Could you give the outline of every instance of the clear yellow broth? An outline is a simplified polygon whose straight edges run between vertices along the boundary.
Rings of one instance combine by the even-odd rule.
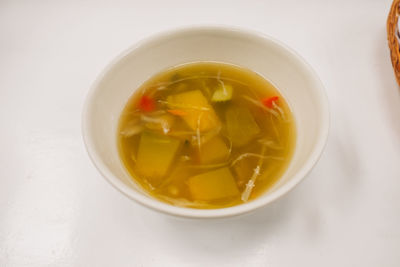
[[[154,76],[144,83],[129,99],[120,117],[118,131],[118,148],[122,162],[135,181],[152,196],[162,201],[178,206],[203,209],[222,208],[241,204],[252,200],[263,194],[277,182],[289,165],[295,146],[296,135],[294,118],[287,102],[275,87],[263,77],[247,69],[233,65],[211,62],[199,62],[178,66],[164,71]]]

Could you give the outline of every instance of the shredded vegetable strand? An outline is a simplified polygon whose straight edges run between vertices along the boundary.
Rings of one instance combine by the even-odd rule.
[[[233,147],[233,143],[231,139],[228,138],[229,144],[229,149],[228,153],[229,151],[229,156],[228,157],[231,155]]]
[[[283,148],[283,147],[275,143],[274,141],[270,140],[262,139],[258,139],[260,140],[256,140],[260,143],[268,148],[276,150],[282,150]]]
[[[276,137],[280,142],[280,134],[273,120],[273,118],[274,117],[270,116],[270,120],[272,125],[273,133],[274,131]]]
[[[218,72],[217,79],[220,84],[221,84],[224,94],[227,95],[228,93],[227,91],[224,83],[220,78],[221,71],[219,70]]]
[[[182,162],[189,161],[191,158],[187,155],[182,155],[180,158],[180,159]]]
[[[167,112],[169,112],[171,114],[178,116],[185,116],[186,114],[186,112],[182,110],[176,109],[170,109],[172,110],[167,110]]]
[[[264,158],[260,157],[258,161],[257,165],[253,172],[252,176],[249,180],[246,185],[246,187],[241,196],[241,200],[245,202],[247,202],[251,194],[253,189],[255,186],[255,182],[257,178],[260,174],[260,171],[263,164],[263,159]],[[265,155],[266,147],[262,145],[261,156],[264,156]]]
[[[184,136],[185,137],[189,137],[197,134],[195,133],[197,132],[189,131],[170,131],[168,134],[168,135],[176,137],[180,137]]]
[[[260,166],[258,165],[254,170],[252,177],[249,180],[246,185],[246,187],[241,196],[241,200],[245,202],[247,202],[251,194],[252,190],[255,186],[255,181],[258,176],[259,176],[260,172]]]
[[[164,104],[178,108],[188,109],[192,109],[204,111],[209,111],[210,109],[211,108],[203,107],[194,106],[190,105],[178,104],[167,102],[169,101],[158,100],[158,102]]]
[[[159,195],[158,197],[172,204],[173,205],[181,207],[190,207],[203,208],[212,207],[215,205],[205,203],[198,201],[190,201],[184,198],[174,198],[163,195]]]
[[[223,163],[214,164],[202,165],[191,165],[187,166],[190,168],[199,169],[208,169],[222,167],[229,165],[229,162],[225,162]]]
[[[238,80],[225,77],[218,77],[222,80],[228,81],[240,84],[244,86],[248,86],[246,87],[250,86],[246,83],[242,82]],[[210,76],[210,78],[217,78],[214,76]]]
[[[155,118],[147,116],[142,114],[141,117],[142,120],[146,122],[155,123],[160,124],[163,130],[164,134],[166,134],[170,131],[170,127],[169,123],[165,120],[160,118]]]
[[[154,191],[155,189],[155,188],[147,179],[143,179],[143,180],[145,183],[150,189],[150,190]]]
[[[156,84],[155,86],[159,87],[160,86],[168,87],[177,83],[183,82],[184,81],[203,78],[207,77],[205,76],[190,76],[188,77],[187,77],[175,80],[176,81],[166,82],[161,82]]]
[[[149,116],[159,116],[167,113],[163,110],[156,110],[158,111],[153,111],[153,112],[146,114]]]
[[[201,140],[201,144],[203,144],[207,142],[213,138],[214,137],[218,135],[222,127],[220,126],[218,126],[218,127],[202,135],[200,139]],[[198,142],[197,131],[196,133],[194,133],[197,135],[192,137],[193,142]]]
[[[240,84],[244,86],[248,86],[248,84],[238,80],[226,77],[215,76],[211,75],[194,75],[196,76],[191,76],[175,80],[176,81],[168,82],[163,82],[155,84],[154,86],[158,88],[162,86],[167,87],[168,87],[177,83],[179,83],[185,81],[197,79],[202,79],[206,78],[213,79],[220,79],[222,80],[234,82]]]
[[[233,166],[238,162],[244,159],[244,158],[251,157],[255,157],[265,159],[279,160],[283,160],[285,159],[281,157],[267,156],[262,155],[254,153],[244,153],[237,157],[231,164],[231,166]]]
[[[283,120],[286,121],[285,115],[284,112],[281,107],[280,107],[274,102],[272,102],[272,106],[279,111],[280,114]]]
[[[126,137],[130,137],[134,135],[138,134],[143,131],[143,126],[141,125],[133,125],[129,127],[128,127],[119,133],[123,136]]]
[[[270,113],[277,118],[279,118],[279,112],[278,114],[275,110],[271,109],[270,109],[266,107],[260,102],[256,100],[251,98],[251,97],[244,95],[242,95],[243,98],[259,107],[266,111]]]
[[[201,112],[198,117],[197,124],[196,132],[197,140],[198,148],[200,152],[201,149],[201,142],[200,127],[201,119],[203,115],[203,112]]]

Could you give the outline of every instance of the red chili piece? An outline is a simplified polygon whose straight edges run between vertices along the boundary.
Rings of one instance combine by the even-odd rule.
[[[262,102],[265,106],[269,108],[273,108],[273,103],[279,99],[279,97],[277,96],[271,96],[273,97],[266,98],[262,100]]]
[[[153,99],[145,95],[143,95],[140,100],[139,107],[142,111],[148,111],[146,112],[153,111],[155,108],[155,103]]]

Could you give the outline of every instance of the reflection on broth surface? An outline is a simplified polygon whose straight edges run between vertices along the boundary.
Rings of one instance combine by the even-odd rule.
[[[283,97],[272,84],[254,72],[233,65],[211,62],[198,62],[179,66],[158,74],[143,84],[128,101],[121,115],[118,134],[118,142],[121,159],[134,180],[153,196],[165,202],[175,205],[196,208],[221,208],[240,204],[252,200],[270,188],[281,176],[289,164],[295,145],[295,122],[288,105]]]

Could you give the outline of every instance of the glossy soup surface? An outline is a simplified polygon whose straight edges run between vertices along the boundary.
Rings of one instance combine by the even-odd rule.
[[[132,179],[137,182],[150,194],[160,200],[175,205],[196,208],[220,208],[236,205],[250,201],[268,190],[282,175],[289,163],[295,147],[295,122],[288,105],[283,97],[273,85],[256,73],[236,66],[219,63],[203,62],[183,65],[165,71],[156,75],[143,84],[128,101],[120,117],[118,133],[118,145],[121,158]]]

